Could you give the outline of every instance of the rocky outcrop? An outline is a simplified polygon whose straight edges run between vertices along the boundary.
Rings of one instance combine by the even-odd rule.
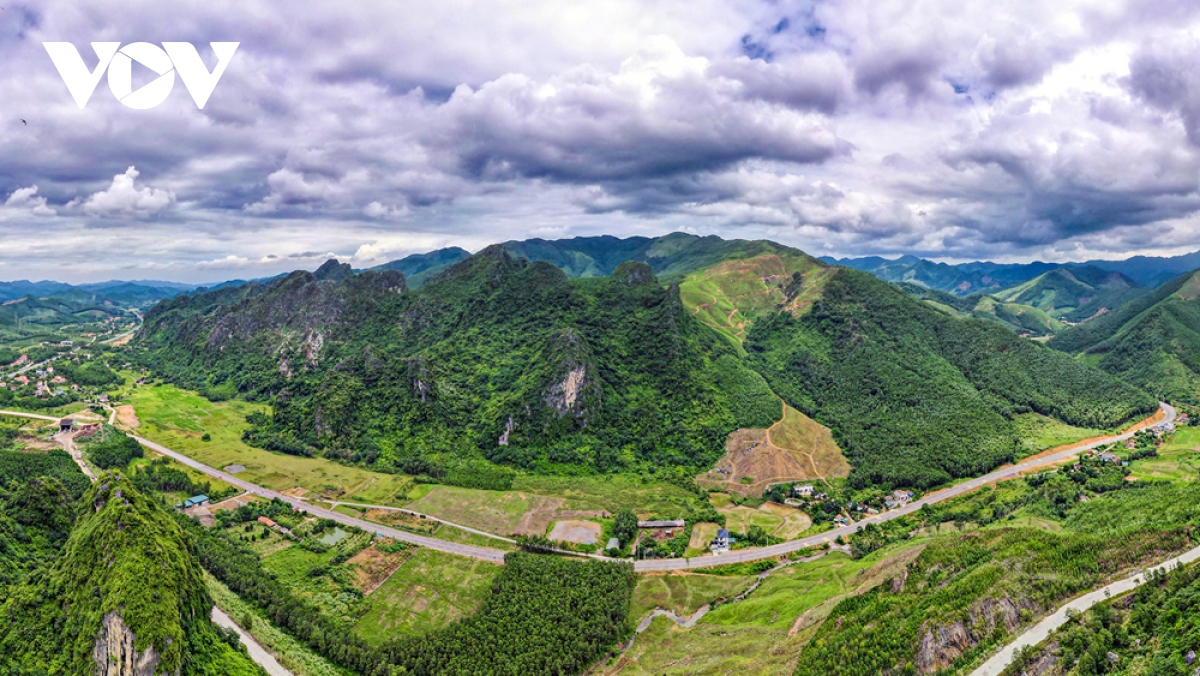
[[[410,381],[412,385],[414,394],[419,398],[422,403],[426,403],[428,398],[432,396],[433,384],[426,360],[421,356],[417,356],[409,359],[407,363],[407,377]]]
[[[111,611],[103,616],[101,628],[93,648],[93,659],[96,665],[96,676],[162,676],[157,670],[160,656],[152,644],[140,653],[136,651],[136,636],[116,611]],[[169,673],[179,676],[179,669]]]
[[[556,369],[560,374],[549,386],[543,399],[560,417],[570,413],[581,417],[585,416],[585,399],[589,396],[599,396],[599,388],[592,378],[591,371],[588,366],[591,361],[591,350],[582,336],[570,329],[554,332],[549,341],[546,352],[548,359],[557,362]]]
[[[966,652],[991,635],[999,625],[1007,632],[1014,633],[1021,625],[1020,610],[1032,610],[1032,606],[1024,601],[1017,602],[1006,596],[998,599],[990,598],[979,601],[968,610],[966,619],[944,624],[927,624],[920,633],[919,647],[915,662],[919,674],[933,674],[947,668]]]
[[[509,415],[502,434],[498,440],[498,446],[505,446],[509,445],[509,440],[511,433],[515,430],[516,426],[512,415]]]
[[[565,374],[562,380],[552,385],[546,401],[559,415],[563,415],[576,409],[577,402],[581,400],[581,394],[586,383],[586,368],[582,365],[577,365]]]

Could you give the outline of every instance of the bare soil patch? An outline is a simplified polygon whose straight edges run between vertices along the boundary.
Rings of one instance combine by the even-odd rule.
[[[131,405],[122,405],[116,407],[117,418],[117,422],[122,426],[129,429],[135,429],[139,427],[140,423],[136,415],[135,408]]]
[[[529,500],[529,509],[519,519],[514,533],[521,535],[543,535],[565,503],[565,499],[540,496],[531,496]]]
[[[595,522],[579,520],[563,520],[555,523],[549,536],[551,540],[578,544],[591,545],[598,543],[603,531],[601,524]]]
[[[714,488],[747,497],[759,497],[773,483],[814,480],[848,476],[850,467],[832,437],[830,430],[790,407],[784,407],[783,418],[769,429],[740,429],[730,434],[726,443],[726,453],[711,470],[697,477],[697,483],[705,488]]]
[[[412,554],[413,550],[409,549],[393,553],[385,552],[377,548],[375,543],[357,553],[346,562],[353,567],[355,579],[355,585],[364,595],[369,595],[381,586]],[[391,540],[385,539],[380,541],[390,544]]]
[[[214,512],[231,510],[236,509],[242,506],[258,500],[257,497],[251,494],[242,494],[208,506],[209,510]]]

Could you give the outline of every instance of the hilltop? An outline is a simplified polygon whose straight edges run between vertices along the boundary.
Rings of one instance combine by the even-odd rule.
[[[191,676],[259,675],[264,672],[226,641],[208,618],[212,606],[193,547],[174,518],[120,474],[107,473],[74,504],[55,479],[32,480],[5,509],[19,519],[33,511],[32,528],[58,523],[58,529],[73,521],[69,536],[50,564],[10,590],[0,612],[6,620],[6,630],[0,638],[0,663],[12,674],[62,673],[131,676],[138,674],[187,674]]]
[[[1001,324],[1016,333],[1034,336],[1051,336],[1066,328],[1067,324],[1038,308],[1023,304],[1002,301],[991,295],[978,294],[962,297],[907,282],[895,285],[901,290],[952,316],[963,318],[969,317]]]
[[[1084,359],[1117,376],[1162,398],[1192,403],[1197,402],[1200,389],[1200,270],[1182,275],[1102,316],[1067,330],[1049,342],[1049,346],[1060,351],[1083,354]]]
[[[1055,318],[1071,322],[1081,322],[1110,311],[1150,291],[1121,273],[1086,266],[1052,270],[1022,284],[992,294],[999,300],[1033,307]]]

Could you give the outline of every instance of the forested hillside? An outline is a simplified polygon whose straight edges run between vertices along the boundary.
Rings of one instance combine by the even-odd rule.
[[[1193,403],[1200,400],[1200,273],[1187,273],[1105,315],[1069,329],[1050,341],[1049,346],[1060,351],[1086,354],[1100,368],[1161,398]]]
[[[926,260],[909,255],[892,260],[876,257],[838,259],[829,257],[821,258],[825,262],[868,272],[879,278],[892,283],[910,283],[959,296],[966,296],[983,293],[990,293],[1022,283],[1059,266],[1054,264],[1036,262],[1028,264],[999,264],[987,262],[978,262],[953,265]]]
[[[1048,272],[1020,285],[993,293],[999,300],[1031,306],[1057,318],[1073,322],[1080,322],[1108,312],[1148,292],[1148,290],[1122,274],[1089,266],[1058,269]]]
[[[622,263],[611,277],[572,281],[560,270],[544,262],[527,263],[496,246],[451,267],[416,291],[407,291],[403,276],[394,271],[351,274],[347,266],[328,264],[315,274],[299,271],[280,281],[168,300],[147,313],[140,341],[153,368],[177,383],[219,397],[238,395],[275,402],[274,418],[259,418],[249,440],[270,449],[398,468],[471,485],[495,486],[505,475],[465,463],[475,457],[540,472],[564,468],[705,467],[721,455],[725,435],[741,426],[768,426],[778,415],[779,405],[762,380],[739,359],[735,348],[695,320],[683,307],[677,287],[660,285],[645,263]]]
[[[785,401],[832,429],[840,447],[854,467],[849,480],[856,485],[875,483],[929,487],[957,478],[979,474],[1014,458],[1018,441],[1010,416],[1031,410],[1081,427],[1108,428],[1154,410],[1153,398],[1063,354],[1045,348],[993,324],[949,317],[866,273],[841,268],[824,282],[823,293],[806,314],[774,313],[751,326],[745,344],[751,362]]]
[[[1014,457],[1017,443],[1012,414],[1033,411],[1084,427],[1108,428],[1154,409],[1154,399],[1064,355],[1020,339],[997,325],[949,316],[863,273],[826,266],[801,252],[767,242],[728,242],[676,236],[656,240],[650,251],[675,246],[670,271],[708,263],[677,286],[663,284],[645,263],[625,261],[609,276],[573,280],[553,265],[516,258],[500,245],[455,264],[412,291],[398,271],[356,273],[332,261],[314,273],[296,272],[282,279],[167,300],[149,312],[138,342],[149,365],[170,380],[216,399],[238,395],[275,403],[274,416],[256,415],[246,441],[272,450],[392,468],[463,486],[505,488],[513,475],[496,464],[537,472],[706,469],[721,455],[727,434],[741,427],[766,428],[779,417],[778,397],[829,427],[855,467],[853,483],[928,486],[982,472]]]
[[[250,676],[264,673],[209,621],[210,603],[192,547],[170,515],[118,474],[106,474],[77,501],[78,494],[50,475],[7,483],[0,495],[0,569],[15,572],[0,577],[4,631],[0,632],[0,673],[22,676],[50,674],[101,674],[107,676],[142,674],[187,674],[191,676]],[[70,458],[53,466],[56,473],[69,475]],[[8,459],[14,467],[32,455]],[[43,461],[32,466],[50,470]],[[66,485],[77,485],[74,477]]]
[[[1032,306],[998,300],[993,296],[977,294],[961,297],[908,282],[896,284],[902,291],[922,300],[933,306],[959,318],[974,318],[998,323],[1019,334],[1026,333],[1035,336],[1051,336],[1067,327],[1065,323]]]

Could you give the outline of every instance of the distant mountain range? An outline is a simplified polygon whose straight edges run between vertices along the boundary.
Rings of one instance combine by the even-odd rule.
[[[1122,274],[1140,286],[1154,288],[1179,275],[1200,267],[1200,251],[1173,257],[1136,256],[1123,260],[1093,260],[1076,263],[1057,263],[1035,262],[1024,264],[1001,264],[989,262],[975,262],[956,264],[940,263],[908,255],[893,259],[877,257],[845,258],[821,257],[822,262],[866,271],[888,282],[911,282],[930,288],[962,296],[978,293],[989,293],[1021,284],[1053,270],[1064,268],[1074,269],[1088,267]]]
[[[135,306],[151,303],[183,293],[197,289],[197,285],[174,282],[149,280],[131,281],[113,281],[75,285],[53,281],[37,281],[20,280],[0,283],[0,303],[30,297],[39,298],[58,297],[80,302],[101,303],[105,301],[124,306]]]

